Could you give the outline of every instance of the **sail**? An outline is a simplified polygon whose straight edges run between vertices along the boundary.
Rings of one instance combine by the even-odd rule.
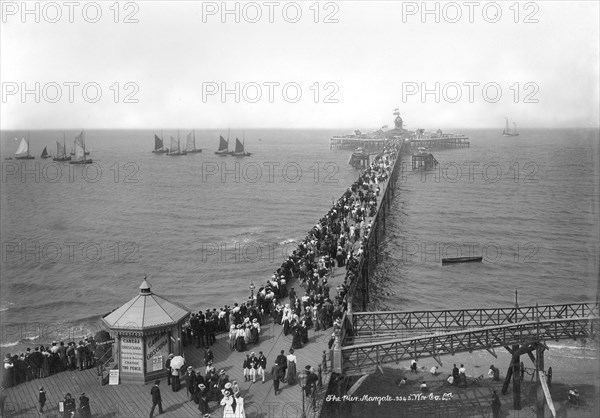
[[[188,135],[187,133],[187,139],[186,150],[190,151],[195,149],[195,144],[192,135],[191,131]]]
[[[170,152],[173,153],[174,153],[179,151],[179,142],[171,136],[170,138],[171,140],[171,145]]]
[[[57,148],[57,157],[61,157],[65,155],[66,154],[66,150],[65,150],[64,146],[57,141],[56,140]]]
[[[219,147],[218,151],[224,151],[228,149],[228,142],[221,136],[220,135],[220,140]]]
[[[83,130],[82,130],[79,135],[78,134],[75,138],[75,143],[79,145],[82,149],[85,148],[85,135]]]
[[[243,153],[244,151],[244,145],[240,142],[238,138],[236,136],[236,144],[235,153]]]
[[[49,156],[48,155],[47,148],[46,146],[43,150],[43,151],[41,155],[43,157]]]
[[[84,159],[84,151],[83,144],[79,141],[76,139],[74,143],[75,149],[75,158],[78,159]]]
[[[155,134],[155,150],[159,150],[163,148],[163,140],[161,139]]]
[[[19,147],[15,153],[16,155],[21,154],[27,154],[28,152],[28,145],[27,141],[23,138],[22,137]]]

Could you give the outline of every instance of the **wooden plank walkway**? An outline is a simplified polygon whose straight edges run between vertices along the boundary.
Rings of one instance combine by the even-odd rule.
[[[152,404],[150,394],[151,384],[142,385],[124,384],[113,386],[101,386],[101,378],[94,368],[82,371],[65,371],[49,377],[28,382],[3,390],[5,417],[40,417],[37,411],[38,388],[43,385],[47,398],[44,417],[61,417],[58,410],[58,402],[64,399],[65,393],[71,393],[79,407],[79,396],[84,391],[89,398],[93,417],[102,418],[127,417],[147,417]],[[300,418],[302,414],[302,394],[300,383],[293,386],[281,383],[279,395],[275,395],[271,378],[267,373],[267,382],[244,382],[242,366],[246,353],[262,351],[267,358],[267,372],[271,369],[277,355],[283,349],[287,355],[292,345],[292,335],[283,336],[283,325],[275,324],[269,317],[262,327],[259,344],[255,346],[250,345],[245,353],[229,350],[228,333],[217,334],[217,341],[212,347],[214,358],[214,366],[217,370],[224,369],[229,376],[230,381],[236,380],[240,389],[240,394],[244,399],[246,417],[251,418]],[[323,351],[327,349],[329,365],[327,372],[322,373],[323,387],[318,389],[314,409],[307,398],[305,405],[307,418],[319,417],[331,375],[331,364],[327,345],[333,331],[331,327],[324,331],[309,330],[309,343],[295,351],[298,373],[310,364],[316,371],[322,360]],[[164,412],[160,417],[197,417],[201,416],[196,404],[189,400],[183,377],[181,389],[175,393],[163,378],[160,385]],[[195,370],[205,376],[204,349],[187,346],[184,350],[187,363],[193,366]],[[333,295],[337,286],[343,283],[347,271],[343,268],[335,268],[328,280]],[[215,402],[210,402],[209,406],[211,417],[222,417],[222,408]],[[378,206],[385,194],[389,180],[379,183],[382,192],[378,200]],[[295,286],[301,296],[298,283],[294,280],[287,285]],[[355,252],[360,245],[360,239],[354,243]],[[374,221],[373,217],[367,217],[365,222]],[[348,221],[351,226],[354,222],[348,217]],[[397,162],[398,158],[393,160],[392,167]],[[287,297],[282,303],[288,303]]]

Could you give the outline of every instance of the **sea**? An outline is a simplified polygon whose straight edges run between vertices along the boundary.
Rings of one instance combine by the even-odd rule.
[[[249,297],[251,283],[260,288],[360,173],[348,164],[351,150],[329,150],[329,137],[349,131],[345,129],[195,130],[196,144],[204,152],[176,157],[152,153],[155,134],[164,137],[167,147],[171,137],[185,143],[189,130],[85,130],[85,143],[94,164],[72,165],[39,158],[44,146],[55,155],[57,140],[70,148],[79,130],[1,131],[2,177],[0,199],[2,255],[0,288],[1,344],[2,353],[23,351],[26,346],[58,340],[73,340],[100,330],[102,316],[133,298],[145,277],[155,293],[195,311],[217,308]],[[420,310],[541,305],[596,300],[599,286],[599,129],[522,129],[518,137],[502,137],[498,129],[454,130],[469,135],[471,147],[431,151],[439,164],[433,171],[412,171],[410,155],[404,155],[380,250],[380,260],[375,274],[370,309]],[[215,156],[219,136],[229,137],[232,149],[236,136],[243,140],[251,157]],[[34,160],[7,160],[16,150],[22,137],[28,139]],[[442,257],[483,256],[483,262],[441,266]]]

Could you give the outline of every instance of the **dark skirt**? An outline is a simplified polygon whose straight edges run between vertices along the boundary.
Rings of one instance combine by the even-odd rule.
[[[238,336],[236,340],[236,350],[239,352],[243,352],[247,350],[246,344],[243,336]]]
[[[251,340],[254,345],[257,345],[259,340],[259,333],[257,328],[253,327],[252,326],[251,333]]]

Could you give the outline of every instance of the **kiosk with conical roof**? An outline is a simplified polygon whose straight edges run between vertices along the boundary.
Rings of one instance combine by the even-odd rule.
[[[153,293],[149,284],[144,276],[139,294],[101,319],[103,323],[116,337],[117,361],[121,383],[145,383],[167,375],[165,364],[169,354],[183,355],[183,348],[181,343],[182,325],[190,317],[190,311],[181,305],[169,301],[164,298]]]

